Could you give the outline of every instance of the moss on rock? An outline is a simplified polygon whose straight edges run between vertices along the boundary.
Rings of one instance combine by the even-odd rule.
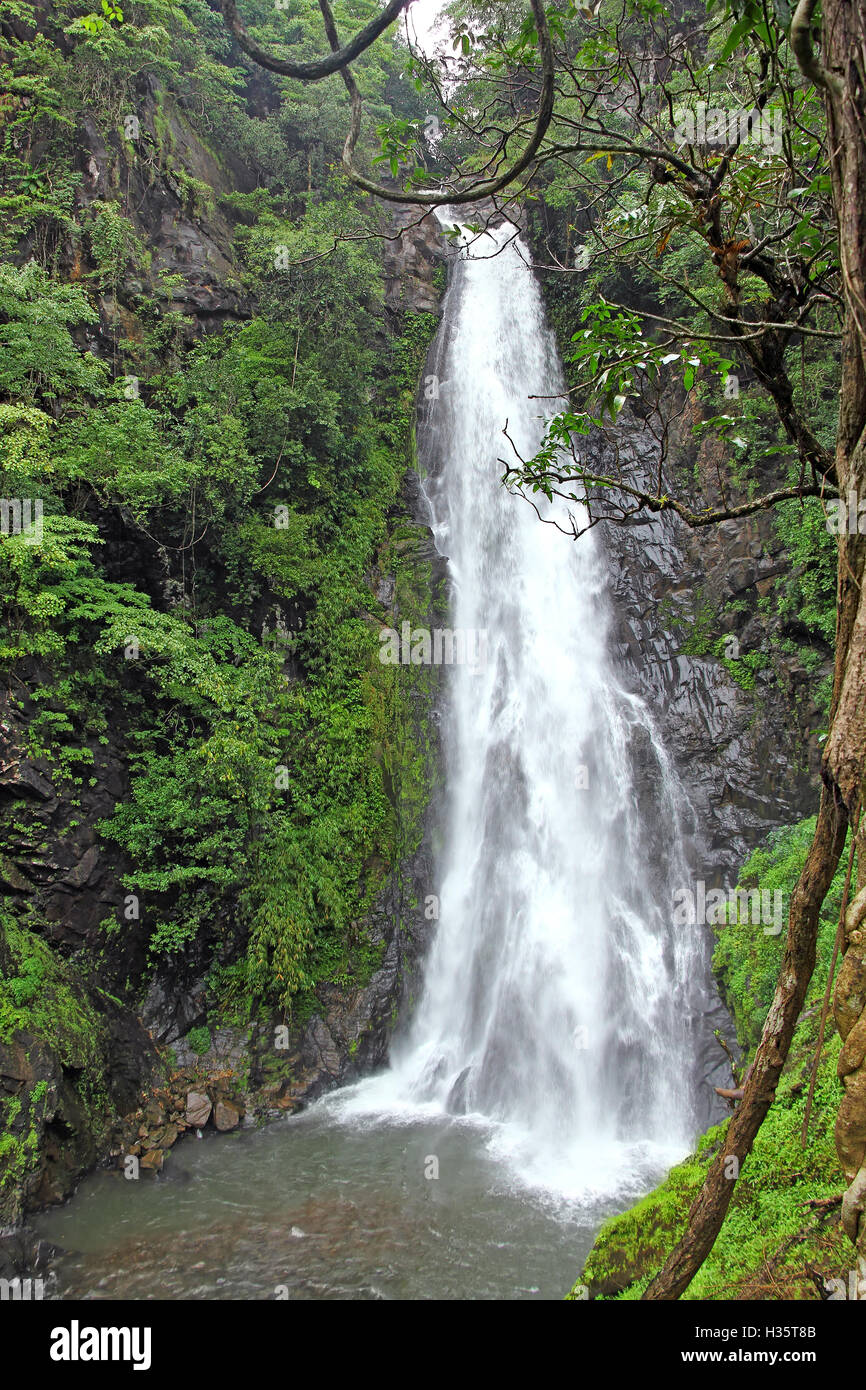
[[[109,1046],[108,1030],[73,967],[54,953],[46,942],[5,913],[0,928],[0,1224],[11,1224],[28,1208],[65,1197],[83,1170],[95,1161],[105,1141],[113,1114],[107,1078]]]

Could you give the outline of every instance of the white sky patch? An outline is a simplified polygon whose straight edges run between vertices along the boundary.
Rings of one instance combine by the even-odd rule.
[[[414,0],[404,17],[410,39],[417,44],[425,55],[431,55],[444,36],[444,31],[441,21],[442,12],[445,6],[445,0]]]

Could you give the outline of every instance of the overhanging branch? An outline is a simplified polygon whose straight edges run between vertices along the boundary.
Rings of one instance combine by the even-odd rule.
[[[229,28],[244,52],[259,65],[277,74],[306,82],[316,82],[342,69],[365,51],[411,2],[411,0],[390,0],[383,11],[376,16],[343,48],[337,48],[324,58],[305,62],[293,62],[275,57],[260,47],[248,34],[238,15],[235,0],[220,0],[220,7]]]
[[[589,488],[621,492],[638,503],[640,508],[654,514],[672,510],[691,528],[695,529],[718,524],[723,521],[742,518],[763,510],[768,510],[785,501],[814,497],[824,498],[835,497],[835,490],[828,492],[823,482],[811,482],[786,486],[733,506],[695,511],[678,498],[664,494],[659,495],[643,490],[614,477],[596,473],[562,474],[546,470],[543,481],[559,485],[551,489],[552,495],[578,504],[597,503],[598,499],[589,497]],[[537,482],[532,473],[509,470],[506,479],[510,487],[521,489]],[[587,492],[584,498],[571,493],[562,492],[560,488],[579,482]]]

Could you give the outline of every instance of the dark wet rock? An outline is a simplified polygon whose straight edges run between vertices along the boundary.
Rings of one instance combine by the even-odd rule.
[[[33,886],[30,880],[20,871],[12,860],[0,854],[0,883],[14,892],[26,892],[31,891]]]
[[[22,796],[41,802],[47,802],[53,799],[54,793],[50,782],[38,773],[33,766],[22,760],[20,752],[11,762],[0,767],[0,790],[14,796]]]
[[[58,1247],[38,1237],[26,1228],[0,1234],[0,1279],[29,1279],[41,1278],[46,1281],[51,1276],[53,1263],[62,1252]]]
[[[172,1048],[176,1064],[183,1068],[197,1068],[209,1073],[227,1071],[236,1073],[242,1071],[248,1061],[250,1053],[250,1028],[226,1027],[212,1031],[210,1048],[204,1053],[195,1051],[184,1037],[173,1042]]]
[[[168,1124],[159,1128],[150,1134],[144,1148],[152,1147],[164,1150],[172,1147],[177,1140],[179,1133],[178,1127],[174,1124]]]
[[[376,596],[380,602],[387,606],[392,603],[395,595],[396,583],[396,577],[392,574],[383,576],[376,584],[375,589]]]
[[[768,581],[790,568],[771,518],[763,514],[694,532],[673,515],[664,513],[636,526],[600,525],[604,546],[612,563],[611,586],[614,650],[627,683],[643,695],[654,712],[664,744],[674,761],[691,804],[686,826],[695,877],[730,887],[750,850],[774,828],[800,819],[814,810],[819,782],[821,712],[804,686],[815,683],[797,656],[785,652],[780,635],[757,613],[757,600]],[[757,672],[754,690],[742,689],[719,656],[688,654],[683,649],[701,611],[713,613],[713,632],[729,630],[740,656],[757,650],[766,656],[767,669]],[[636,429],[630,440],[637,469],[653,458],[653,442]]]
[[[87,849],[81,858],[60,882],[70,887],[79,888],[86,886],[94,876],[100,861],[100,850],[94,845]]]
[[[321,1018],[317,1017],[312,1021],[305,1034],[302,1046],[302,1057],[307,1066],[319,1069],[334,1077],[339,1076],[340,1066],[339,1051],[327,1026]]]
[[[82,1081],[85,1065],[105,1066],[104,1051],[98,1060],[75,1050],[59,1053],[57,1043],[16,1028],[8,1041],[0,1044],[0,1099],[15,1099],[15,1108],[6,1111],[5,1141],[7,1145],[0,1168],[0,1175],[5,1179],[0,1200],[0,1222],[11,1223],[26,1209],[62,1200],[71,1190],[79,1175],[100,1157],[107,1129],[108,1113],[106,1102],[93,1104]]]
[[[403,229],[401,237],[386,242],[384,254],[385,280],[385,302],[389,309],[436,313],[440,312],[440,296],[434,284],[434,274],[437,267],[446,264],[447,244],[442,236],[440,224],[431,212],[423,216],[420,209],[397,204],[392,207],[393,226]]]
[[[34,1027],[13,1029],[0,1044],[0,1102],[5,1122],[5,1146],[0,1161],[0,1224],[16,1222],[24,1212],[66,1198],[82,1174],[106,1155],[113,1114],[125,1109],[153,1084],[159,1067],[152,1046],[136,1019],[110,999],[94,998],[71,964],[57,964],[54,975],[42,985],[43,1012],[34,1014]],[[10,970],[0,936],[0,970]]]
[[[0,695],[0,809],[8,796],[13,799],[12,812],[19,824],[15,834],[7,836],[4,857],[9,889],[27,895],[28,903],[46,924],[50,940],[65,950],[107,946],[100,924],[109,916],[119,916],[125,893],[121,880],[126,870],[122,856],[97,839],[94,827],[111,813],[127,785],[119,736],[113,731],[106,746],[95,739],[87,744],[87,757],[92,757],[91,774],[77,790],[78,805],[73,809],[67,798],[54,789],[45,760],[27,758],[26,727],[36,712],[35,702],[25,693],[19,696],[20,706],[12,704],[7,694]],[[100,984],[114,994],[114,981],[136,974],[135,945],[126,933],[109,942],[100,971]]]
[[[189,339],[249,313],[239,283],[231,252],[231,224],[220,208],[217,195],[235,190],[248,191],[255,186],[255,171],[238,161],[223,166],[192,129],[175,103],[159,103],[159,83],[152,76],[145,79],[150,91],[137,109],[141,130],[130,155],[130,145],[113,135],[108,148],[94,120],[86,118],[82,127],[81,184],[79,199],[82,205],[109,197],[110,166],[120,162],[129,204],[136,212],[137,229],[151,251],[150,280],[162,272],[181,277],[172,290],[172,308],[190,321],[184,326]],[[187,190],[164,168],[153,177],[153,166],[161,166],[156,152],[165,141],[171,146],[174,160],[198,184],[213,191],[214,197],[203,199]],[[120,286],[120,304],[107,295],[104,300],[105,320],[123,316],[123,306],[149,290],[149,285],[131,279]]]
[[[151,1127],[157,1127],[165,1124],[166,1114],[164,1106],[157,1098],[151,1098],[145,1107],[144,1114],[146,1124]]]
[[[168,978],[158,974],[151,979],[141,1006],[141,1020],[157,1043],[174,1046],[193,1027],[204,1023],[206,1015],[204,981],[200,980],[181,991],[174,988]],[[182,1049],[184,1060],[178,1059],[181,1066],[186,1064],[186,1055],[195,1056],[190,1049]]]
[[[446,1108],[449,1113],[457,1115],[464,1115],[468,1109],[467,1102],[468,1087],[472,1066],[467,1066],[459,1074],[452,1086],[446,1104]]]

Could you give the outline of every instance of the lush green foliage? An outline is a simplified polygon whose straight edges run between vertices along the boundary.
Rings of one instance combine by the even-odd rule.
[[[713,961],[714,969],[735,1021],[739,1043],[750,1053],[757,1045],[766,1013],[772,998],[778,976],[785,934],[767,934],[746,922],[731,921],[721,928]],[[786,911],[790,901],[790,894],[802,871],[815,829],[815,818],[773,833],[750,857],[741,871],[738,887],[748,890],[758,888],[771,892],[782,891]],[[815,979],[825,981],[833,950],[847,864],[840,864],[822,910],[822,925],[818,940]]]
[[[810,1073],[816,1049],[821,1005],[835,939],[847,861],[845,855],[822,911],[816,971],[775,1101],[737,1180],[728,1216],[711,1253],[684,1297],[689,1299],[774,1298],[817,1298],[814,1269],[827,1278],[848,1276],[850,1249],[836,1222],[820,1211],[810,1212],[808,1203],[837,1194],[845,1184],[835,1151],[833,1127],[841,1089],[836,1073],[840,1042],[830,1019],[819,1066],[806,1148],[801,1141]],[[693,1156],[672,1170],[665,1181],[632,1209],[604,1224],[581,1277],[582,1285],[609,1290],[619,1286],[625,1299],[638,1298],[683,1231],[688,1211],[721,1140],[722,1128],[715,1127],[702,1137]],[[719,927],[714,963],[724,997],[734,1019],[745,1066],[756,1047],[777,980],[785,935],[765,935],[761,926],[732,922]],[[750,856],[741,873],[738,888],[782,889],[786,904],[801,871],[815,825],[812,819],[775,833]],[[580,1297],[580,1283],[571,1296]]]
[[[414,831],[394,807],[392,771],[403,760],[415,767],[405,731],[412,705],[397,676],[376,661],[382,608],[371,591],[370,572],[385,562],[399,572],[400,555],[387,553],[391,509],[410,456],[409,407],[433,320],[406,316],[402,336],[385,333],[380,250],[333,165],[346,107],[339,83],[304,88],[261,73],[236,54],[221,18],[199,0],[144,0],[94,13],[64,2],[40,22],[31,6],[5,1],[1,13],[20,21],[8,49],[0,255],[0,464],[7,496],[42,499],[42,535],[3,537],[0,558],[7,619],[0,662],[13,687],[30,684],[30,753],[45,759],[74,805],[93,768],[94,748],[120,736],[130,778],[129,792],[99,829],[123,855],[123,887],[136,904],[110,931],[139,934],[151,960],[203,948],[233,999],[295,1001],[323,979],[363,980],[378,955],[359,924]],[[250,307],[244,319],[199,337],[174,306],[179,277],[154,266],[130,184],[161,179],[177,189],[187,216],[217,217],[215,193],[195,170],[223,168],[222,197],[233,283]],[[308,57],[320,40],[318,8],[250,0],[244,19],[261,40]],[[371,109],[379,121],[414,109],[415,87],[399,82],[402,52],[384,40],[357,67]],[[84,117],[97,123],[107,151],[104,196],[83,195],[73,135]],[[337,17],[352,28],[374,11],[373,0],[346,0]],[[235,169],[255,169],[258,188],[233,193]],[[266,113],[249,114],[252,86]]]

